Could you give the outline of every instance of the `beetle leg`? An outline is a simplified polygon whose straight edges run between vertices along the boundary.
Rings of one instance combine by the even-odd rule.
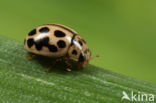
[[[79,68],[80,68],[82,64],[79,62],[77,64],[78,69]]]
[[[36,56],[34,55],[29,55],[31,56],[27,56],[28,61],[29,60],[31,60]]]
[[[66,69],[67,71],[71,71],[72,66],[69,62],[69,59],[67,58],[65,58],[65,62],[68,67]]]
[[[52,66],[54,66],[56,63],[56,61],[53,61],[49,67],[45,69],[47,70],[45,71],[50,71]]]
[[[51,63],[51,65],[45,70],[50,71],[52,67],[53,66],[59,61],[62,61],[62,58],[59,58],[57,59]]]

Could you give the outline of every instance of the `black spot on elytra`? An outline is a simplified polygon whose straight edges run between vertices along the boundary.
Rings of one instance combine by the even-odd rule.
[[[30,36],[37,34],[36,33],[36,29],[34,29],[27,34]]]
[[[57,43],[58,47],[61,48],[65,48],[66,47],[66,43],[62,40],[59,40]]]
[[[37,50],[41,50],[43,45],[41,44],[37,44],[35,43],[36,48]]]
[[[82,47],[83,43],[80,41],[79,42],[79,43]]]
[[[35,40],[35,45],[37,50],[41,50],[43,46],[46,46],[50,44],[48,44],[49,40],[49,37],[43,37],[45,38],[40,39],[36,41]]]
[[[49,32],[49,28],[48,27],[44,27],[40,29],[39,30],[40,33],[45,33]]]
[[[48,45],[49,50],[52,52],[57,52],[58,51],[56,46],[54,45]]]
[[[77,55],[77,51],[75,50],[73,50],[72,53],[73,55]]]
[[[41,50],[43,46],[48,47],[49,51],[53,52],[57,52],[58,51],[56,46],[54,45],[50,45],[49,42],[49,37],[45,37],[41,39],[40,39],[36,41],[35,40],[35,45],[37,50]]]
[[[34,40],[31,38],[27,40],[27,44],[30,49],[33,45],[34,43]]]
[[[65,33],[59,30],[56,30],[54,33],[55,36],[58,37],[65,37]]]

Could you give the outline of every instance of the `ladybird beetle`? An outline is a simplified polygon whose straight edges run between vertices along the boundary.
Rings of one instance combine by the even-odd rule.
[[[56,58],[56,62],[58,57],[58,60],[60,60],[60,58],[64,58],[64,59],[68,65],[68,70],[71,70],[71,66],[69,62],[67,61],[71,60],[76,61],[79,65],[84,66],[86,66],[88,63],[90,59],[91,55],[91,53],[84,39],[83,39],[79,36],[77,32],[70,28],[63,25],[57,24],[47,24],[38,27],[29,32],[25,40],[24,47],[28,52],[35,54],[52,58]]]

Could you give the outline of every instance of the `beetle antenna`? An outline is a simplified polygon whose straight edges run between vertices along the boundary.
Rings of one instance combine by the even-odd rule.
[[[91,57],[90,60],[96,58],[98,58],[100,56],[98,55]]]

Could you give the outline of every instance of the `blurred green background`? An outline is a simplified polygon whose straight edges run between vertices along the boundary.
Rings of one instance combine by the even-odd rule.
[[[35,27],[39,25],[50,23],[54,23],[63,24],[68,26],[76,30],[87,42],[91,50],[93,55],[100,54],[100,58],[95,59],[90,62],[92,64],[101,67],[123,74],[136,78],[154,83],[156,83],[156,27],[156,0],[0,0],[0,35],[2,35],[13,39],[22,42],[29,31]]]

